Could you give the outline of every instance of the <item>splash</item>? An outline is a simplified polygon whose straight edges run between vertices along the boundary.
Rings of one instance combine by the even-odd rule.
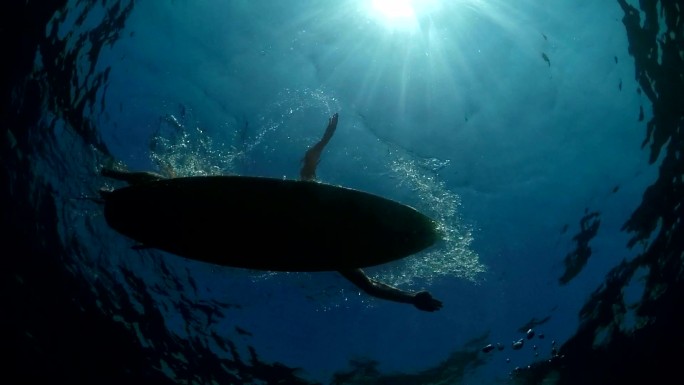
[[[158,128],[154,133],[150,141],[150,158],[162,174],[170,177],[189,176],[224,175],[238,174],[239,165],[260,152],[267,154],[277,151],[282,139],[276,135],[290,128],[288,122],[307,116],[311,112],[320,117],[320,125],[324,123],[327,116],[339,110],[338,100],[324,89],[286,89],[278,94],[276,101],[264,108],[263,112],[254,118],[252,123],[246,118],[236,123],[226,123],[220,129],[223,136],[220,141],[216,141],[195,121],[190,108],[180,105],[175,113],[166,115],[160,118]],[[304,152],[306,136],[299,132],[286,132],[282,134],[288,141],[300,146]]]
[[[437,172],[448,165],[449,161],[432,158],[421,158],[395,145],[390,145],[388,166],[399,187],[408,188],[418,196],[417,209],[433,218],[438,224],[438,228],[443,237],[443,244],[406,259],[403,263],[387,272],[378,273],[378,278],[399,285],[411,284],[416,278],[431,281],[439,277],[454,276],[476,282],[478,277],[485,269],[477,254],[470,246],[473,240],[472,228],[464,223],[458,215],[457,209],[460,205],[460,197],[448,189],[438,177]]]
[[[238,151],[224,142],[218,144],[198,125],[190,123],[192,115],[182,106],[179,115],[170,114],[160,118],[159,126],[150,141],[150,158],[162,174],[168,177],[226,175],[235,174],[236,161],[245,155],[242,151]]]
[[[253,128],[251,136],[244,146],[244,152],[247,157],[253,156],[258,153],[271,155],[282,147],[285,142],[300,149],[302,155],[309,144],[309,130],[312,125],[316,127],[323,126],[328,116],[340,110],[339,100],[329,92],[323,89],[291,89],[287,88],[278,93],[274,102],[267,106],[256,118],[257,126]],[[308,120],[302,124],[296,124],[301,119]],[[308,131],[298,131],[295,127],[304,128]],[[314,120],[307,119],[309,116],[316,116]],[[316,132],[317,136],[322,132]]]

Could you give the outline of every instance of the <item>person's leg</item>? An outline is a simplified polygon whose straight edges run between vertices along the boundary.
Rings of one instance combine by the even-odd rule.
[[[316,167],[320,161],[320,157],[323,150],[332,137],[336,129],[338,118],[338,113],[335,113],[329,120],[328,125],[323,136],[319,142],[318,142],[308,150],[307,150],[303,159],[303,164],[300,173],[300,179],[305,181],[316,180]]]

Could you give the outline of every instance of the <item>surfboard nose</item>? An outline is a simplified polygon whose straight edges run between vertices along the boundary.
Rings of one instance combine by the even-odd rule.
[[[433,245],[443,238],[443,234],[439,230],[438,223],[427,216],[417,211],[415,211],[416,217],[410,221],[411,225],[412,233],[407,242],[407,250],[410,254],[414,254]]]
[[[422,239],[424,243],[424,248],[426,248],[433,245],[439,241],[443,239],[443,233],[439,230],[439,226],[437,222],[426,216],[426,222],[424,226],[424,230],[422,233]]]

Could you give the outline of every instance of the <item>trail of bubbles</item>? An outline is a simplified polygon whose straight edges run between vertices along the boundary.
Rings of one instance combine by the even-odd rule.
[[[410,284],[416,277],[430,281],[441,276],[454,276],[474,281],[485,269],[476,252],[470,248],[473,237],[471,228],[462,222],[458,215],[457,210],[460,205],[460,197],[448,189],[435,173],[448,165],[448,160],[444,161],[433,158],[420,158],[394,145],[388,153],[389,158],[388,167],[397,180],[399,187],[405,187],[416,193],[419,198],[416,209],[430,216],[436,221],[443,238],[443,245],[428,250],[406,259],[404,263],[388,272],[380,273],[378,278],[391,282],[396,285]]]
[[[160,119],[159,127],[150,140],[150,158],[159,167],[162,174],[169,177],[192,176],[223,175],[234,174],[236,160],[244,154],[235,150],[225,143],[216,144],[211,137],[205,134],[201,127],[194,125],[188,128],[188,116],[183,108],[181,119],[172,114],[166,115]]]
[[[264,109],[263,113],[257,118],[258,126],[250,141],[245,146],[245,153],[251,153],[261,146],[269,135],[284,127],[286,122],[299,114],[305,113],[308,109],[315,109],[324,111],[321,117],[322,123],[326,117],[339,110],[339,104],[338,99],[323,89],[315,89],[305,88],[303,89],[286,89],[280,92],[274,103]],[[288,138],[294,141],[298,141],[298,138]],[[304,140],[304,138],[299,138],[299,140]],[[305,149],[306,148],[302,148],[302,153]]]
[[[190,109],[181,105],[176,113],[160,117],[159,126],[150,140],[150,159],[158,166],[161,173],[166,176],[237,175],[240,163],[250,158],[257,151],[273,151],[275,147],[267,145],[271,136],[286,125],[287,121],[309,109],[320,109],[329,114],[339,108],[337,99],[324,90],[307,88],[300,90],[286,89],[280,92],[276,102],[266,107],[251,125],[247,119],[237,124],[226,124],[223,131],[226,135],[218,142],[214,141],[195,120]],[[297,136],[289,139],[297,141]]]

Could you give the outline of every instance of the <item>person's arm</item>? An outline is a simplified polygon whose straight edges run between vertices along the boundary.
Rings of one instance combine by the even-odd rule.
[[[330,140],[335,132],[338,120],[338,113],[335,113],[329,120],[328,125],[321,140],[318,142],[308,150],[307,150],[303,159],[303,164],[300,173],[300,179],[306,181],[315,180],[316,176],[315,171],[320,159],[321,154],[324,148]]]
[[[352,269],[350,270],[340,270],[339,273],[369,295],[379,298],[396,302],[412,304],[417,308],[424,311],[435,311],[441,309],[442,302],[433,298],[429,292],[423,291],[415,293],[407,292],[370,278],[360,269]]]

